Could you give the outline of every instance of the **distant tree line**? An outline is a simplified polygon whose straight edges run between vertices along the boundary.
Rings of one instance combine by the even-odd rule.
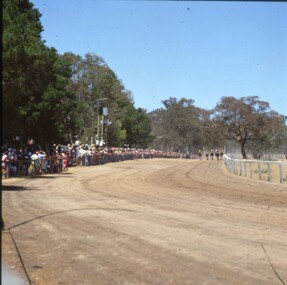
[[[3,88],[2,103],[2,144],[7,142],[14,143],[32,138],[39,144],[58,142],[65,143],[71,143],[83,135],[84,130],[95,128],[97,101],[106,98],[109,110],[109,119],[111,123],[107,130],[107,137],[109,145],[147,148],[152,147],[162,150],[178,151],[188,153],[203,147],[223,146],[227,139],[236,141],[240,147],[242,155],[246,159],[246,149],[256,153],[271,151],[287,152],[287,136],[286,117],[270,109],[269,103],[262,101],[257,97],[244,97],[237,99],[233,97],[223,97],[213,110],[207,110],[194,106],[194,100],[183,98],[179,100],[173,97],[163,101],[163,107],[148,113],[145,109],[135,108],[131,91],[125,89],[124,85],[102,58],[95,54],[89,53],[82,57],[69,52],[60,55],[55,48],[48,48],[41,36],[43,29],[40,20],[41,15],[29,0],[3,0],[3,19],[2,84]]]
[[[195,152],[199,149],[210,149],[216,147],[222,147],[228,140],[236,142],[240,148],[241,152],[243,158],[247,158],[246,149],[256,157],[263,153],[270,152],[279,152],[287,154],[287,135],[286,116],[281,115],[270,109],[269,103],[262,101],[256,96],[237,98],[231,97],[222,97],[213,110],[204,110],[193,105],[194,101],[190,99],[183,98],[179,100],[172,97],[162,102],[165,107],[153,111],[149,115],[152,121],[152,128],[155,135],[153,145],[157,146],[161,149],[167,149],[189,153]]]

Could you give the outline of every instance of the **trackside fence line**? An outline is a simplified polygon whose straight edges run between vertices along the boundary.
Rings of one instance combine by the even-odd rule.
[[[94,154],[83,154],[73,158],[68,156],[65,158],[52,158],[40,160],[8,160],[4,162],[2,160],[2,178],[20,177],[29,176],[35,176],[43,174],[61,173],[68,170],[68,167],[75,166],[89,166],[100,165],[113,162],[118,162],[128,160],[142,159],[163,158],[181,158],[178,154],[176,155],[169,154],[149,153],[96,153]]]
[[[232,173],[237,175],[242,176],[253,178],[257,176],[259,180],[266,180],[270,182],[281,182],[279,183],[287,182],[287,162],[279,161],[269,161],[251,160],[235,159],[228,156],[224,154],[224,162],[227,169]]]

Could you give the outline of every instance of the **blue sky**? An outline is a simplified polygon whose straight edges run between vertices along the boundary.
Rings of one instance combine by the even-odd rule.
[[[70,51],[83,57],[90,52],[102,57],[123,83],[126,89],[132,92],[136,107],[141,107],[151,111],[164,105],[160,102],[171,97],[193,99],[195,106],[207,109],[214,108],[222,96],[233,96],[237,98],[245,96],[258,96],[261,100],[269,102],[272,109],[287,116],[287,3],[282,2],[182,1],[119,1],[73,0],[31,0],[42,15],[41,20],[44,30],[42,37],[46,42],[47,46],[56,48],[60,54]]]

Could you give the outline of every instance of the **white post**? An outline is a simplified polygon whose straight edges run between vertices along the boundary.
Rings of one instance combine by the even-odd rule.
[[[271,182],[271,165],[272,164],[268,163],[268,181]]]
[[[258,163],[258,172],[259,178],[261,181],[261,165],[259,161]]]
[[[280,179],[280,183],[283,183],[283,175],[282,166],[280,163],[279,165]]]

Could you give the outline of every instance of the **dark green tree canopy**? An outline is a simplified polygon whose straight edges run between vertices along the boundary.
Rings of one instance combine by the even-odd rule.
[[[151,132],[151,122],[147,115],[146,110],[141,108],[136,109],[133,105],[129,105],[126,109],[126,115],[123,121],[123,125],[127,131],[126,145],[127,143],[130,147],[143,148],[147,148],[153,140],[153,136]]]
[[[65,113],[64,109],[63,98],[71,95],[66,93],[66,86],[70,73],[69,66],[65,65],[63,61],[60,61],[55,49],[46,47],[44,42],[41,38],[42,26],[40,22],[40,14],[28,0],[3,0],[3,69],[2,76],[3,92],[3,118],[2,122],[3,138],[8,141],[12,141],[15,136],[20,136],[21,138],[32,137],[36,139],[38,143],[43,143],[52,138],[56,140],[63,139],[60,129],[59,121]],[[61,115],[58,114],[61,109]]]

